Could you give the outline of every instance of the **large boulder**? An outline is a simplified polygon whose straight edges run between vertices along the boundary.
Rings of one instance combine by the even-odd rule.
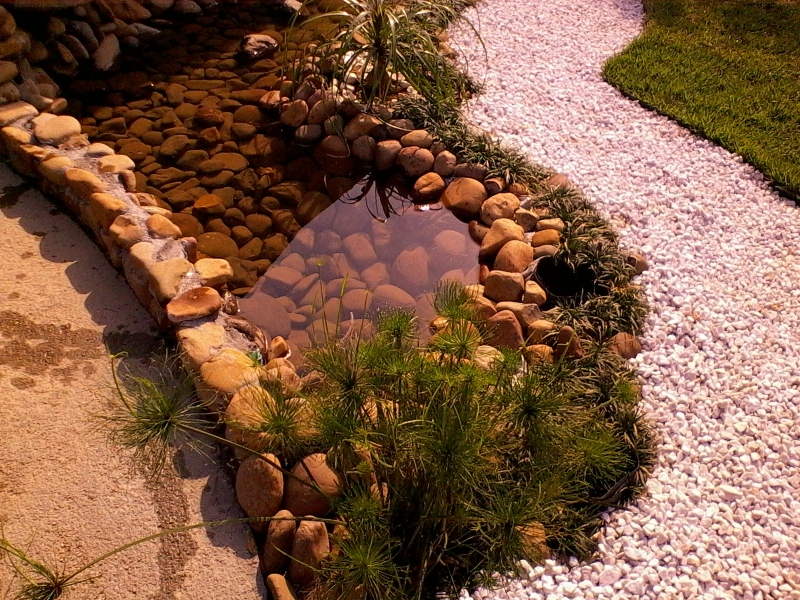
[[[514,219],[516,210],[520,208],[520,201],[518,197],[513,194],[507,193],[499,193],[485,200],[481,208],[481,219],[485,224],[489,226],[496,220],[500,218]]]
[[[294,466],[291,472],[293,477],[287,477],[284,507],[295,515],[310,515],[322,517],[328,514],[331,509],[330,498],[339,496],[342,490],[339,475],[328,466],[325,454],[317,453],[308,456]],[[306,484],[312,484],[320,488],[318,490]]]
[[[510,301],[511,302],[519,302],[522,298],[524,291],[524,279],[521,273],[492,270],[486,278],[484,285],[484,295],[491,300],[498,302]]]
[[[281,510],[273,516],[285,519],[270,521],[261,557],[261,567],[263,572],[268,575],[274,573],[284,573],[289,564],[290,555],[294,541],[297,525],[296,520],[290,520],[293,515],[289,510]]]
[[[250,518],[265,517],[271,517],[277,513],[280,507],[284,491],[284,482],[283,475],[273,464],[280,465],[279,460],[272,454],[267,453],[260,456],[250,455],[241,464],[236,475],[236,493],[237,499],[245,512]],[[268,521],[254,521],[250,523],[254,530],[263,532],[268,530]]]
[[[487,258],[496,255],[504,245],[511,241],[524,241],[524,230],[511,219],[501,218],[494,221],[489,230],[483,238],[479,254],[480,258]]]
[[[479,214],[482,204],[486,200],[488,195],[484,186],[481,182],[471,178],[456,178],[447,186],[441,199],[445,206],[457,214],[464,216],[475,216]]]
[[[488,344],[497,348],[509,348],[515,350],[521,348],[524,344],[524,339],[522,330],[518,320],[514,313],[509,310],[501,310],[487,320],[487,324],[489,328]]]
[[[522,273],[533,259],[534,251],[532,246],[524,241],[512,240],[502,246],[495,259],[494,264],[494,268],[502,271]]]
[[[330,552],[330,543],[328,533],[324,523],[312,520],[302,520],[299,525],[295,534],[291,553],[293,559],[289,565],[288,578],[294,585],[301,589],[307,588],[313,583],[316,573],[320,568],[322,561]]]

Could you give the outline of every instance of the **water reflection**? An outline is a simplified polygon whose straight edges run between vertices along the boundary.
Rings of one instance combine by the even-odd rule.
[[[419,205],[411,202],[400,188],[369,178],[364,178],[299,232],[279,258],[240,303],[242,315],[274,336],[280,335],[288,339],[295,361],[299,350],[324,340],[326,335],[358,331],[369,327],[364,317],[381,308],[396,307],[415,309],[423,324],[434,316],[430,297],[438,282],[448,280],[476,283],[478,275],[478,246],[468,235],[466,225],[440,205]]]

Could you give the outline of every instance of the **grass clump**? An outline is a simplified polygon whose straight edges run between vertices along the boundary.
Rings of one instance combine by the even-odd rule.
[[[680,124],[738,154],[768,177],[779,191],[795,199],[800,196],[800,163],[797,159],[800,148],[800,49],[797,43],[800,32],[800,3],[780,0],[645,0],[646,22],[644,33],[621,54],[608,62],[603,70],[606,80],[627,95],[638,100],[648,107],[677,120]]]

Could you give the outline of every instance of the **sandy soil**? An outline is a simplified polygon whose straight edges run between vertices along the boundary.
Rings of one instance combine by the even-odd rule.
[[[241,515],[228,478],[213,457],[181,452],[170,466],[168,476],[155,483],[148,481],[124,452],[110,446],[94,415],[104,412],[111,382],[107,350],[129,352],[128,368],[138,370],[165,347],[154,324],[120,276],[77,224],[0,163],[0,458],[0,525],[8,538],[34,556],[69,569],[116,546],[168,527]],[[246,600],[266,597],[247,527],[231,526],[212,530],[197,530],[140,545],[92,569],[99,578],[75,589],[71,597],[101,600],[147,599]],[[0,563],[0,598],[9,597],[15,583],[10,565],[3,559]]]

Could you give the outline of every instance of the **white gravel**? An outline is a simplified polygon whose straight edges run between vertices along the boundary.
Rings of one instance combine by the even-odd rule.
[[[640,278],[653,309],[643,336],[644,351],[634,362],[643,381],[644,405],[663,439],[658,465],[648,485],[648,495],[629,510],[610,514],[596,562],[568,567],[549,562],[503,590],[475,594],[484,598],[537,598],[780,599],[800,599],[800,321],[800,209],[771,192],[761,176],[739,158],[626,99],[600,79],[602,63],[625,47],[642,29],[642,7],[636,0],[552,0],[522,4],[517,0],[484,0],[471,16],[479,25],[489,58],[462,31],[455,36],[454,46],[465,53],[471,72],[486,83],[486,91],[472,106],[472,119],[531,157],[570,176],[619,230],[625,247],[644,250],[652,268]]]

